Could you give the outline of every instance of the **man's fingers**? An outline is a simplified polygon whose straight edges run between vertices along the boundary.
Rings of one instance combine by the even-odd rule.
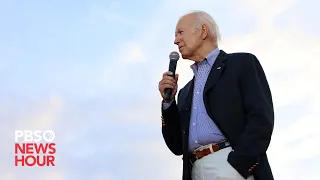
[[[177,83],[176,82],[173,78],[171,79],[163,79],[162,84],[164,83],[168,83],[173,85]]]
[[[160,90],[162,91],[167,88],[174,88],[174,85],[173,85],[169,83],[165,83],[165,84],[160,85]]]
[[[168,71],[164,73],[163,72],[163,77],[161,81],[159,83],[159,90],[163,93],[166,88],[170,88],[174,90],[175,93],[176,91],[177,85],[177,81],[179,77],[179,76],[177,73],[174,78],[170,75],[173,75],[173,73],[169,71]]]
[[[173,77],[167,78],[166,77],[164,78],[159,82],[159,86],[161,86],[163,84],[168,84],[175,85],[176,83],[175,79],[171,78]]]
[[[168,76],[172,76],[174,74],[170,71],[165,72],[163,73],[163,77]]]
[[[169,80],[173,82],[177,81],[172,77],[170,76],[165,76],[164,78],[163,76],[163,80]]]

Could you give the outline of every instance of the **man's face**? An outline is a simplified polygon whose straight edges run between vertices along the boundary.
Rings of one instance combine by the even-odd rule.
[[[193,27],[193,26],[195,22],[195,17],[191,15],[186,15],[179,20],[176,26],[175,39],[174,44],[178,45],[179,51],[184,59],[192,59],[192,58],[197,50],[201,45],[202,42],[201,37],[201,29],[197,29]]]

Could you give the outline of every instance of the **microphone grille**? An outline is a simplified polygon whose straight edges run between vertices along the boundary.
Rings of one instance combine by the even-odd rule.
[[[175,51],[174,51],[170,53],[169,58],[171,60],[173,60],[178,61],[180,57],[179,55],[180,54]]]

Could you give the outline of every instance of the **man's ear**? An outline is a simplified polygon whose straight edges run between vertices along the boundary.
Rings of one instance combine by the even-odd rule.
[[[201,36],[202,40],[206,39],[208,35],[208,26],[205,24],[204,23],[201,27]]]

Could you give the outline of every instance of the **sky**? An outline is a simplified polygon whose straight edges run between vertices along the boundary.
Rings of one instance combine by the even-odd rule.
[[[320,24],[318,10],[320,3],[314,0],[305,1],[299,0],[229,0],[221,1],[199,0],[178,0],[138,1],[67,0],[44,1],[36,0],[21,1],[13,0],[0,0],[0,133],[2,140],[0,147],[0,172],[2,180],[118,180],[131,179],[135,180],[148,179],[158,180],[169,179],[181,179],[182,163],[181,156],[176,156],[171,153],[164,143],[161,132],[161,97],[157,88],[163,72],[168,70],[170,51],[177,51],[177,47],[173,44],[176,21],[184,14],[193,10],[202,10],[211,14],[218,24],[221,34],[219,48],[228,53],[247,52],[255,54],[263,66],[272,92],[275,110],[275,127],[270,146],[267,152],[275,179],[287,179],[294,180],[319,178],[320,154],[320,121],[320,82],[316,76],[320,76],[318,54],[320,50]],[[14,133],[15,129],[50,129],[55,131],[57,148],[55,167],[17,167],[13,166],[14,154]],[[177,67],[179,90],[192,78],[191,61],[179,59]]]

